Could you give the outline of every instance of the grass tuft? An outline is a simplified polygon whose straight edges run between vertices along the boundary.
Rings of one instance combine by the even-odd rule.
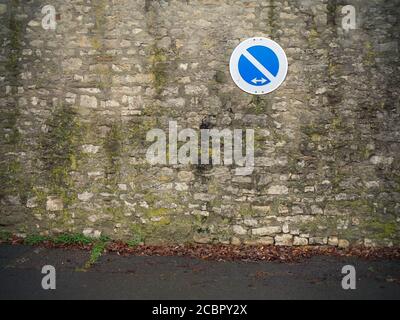
[[[24,244],[27,245],[32,245],[30,246],[38,245],[46,241],[49,241],[50,239],[49,237],[40,235],[38,234],[34,234],[32,235],[28,235],[24,240]]]

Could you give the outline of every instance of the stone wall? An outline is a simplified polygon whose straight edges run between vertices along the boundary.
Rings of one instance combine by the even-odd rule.
[[[1,47],[0,60],[0,229],[22,235],[69,232],[149,243],[231,243],[291,245],[322,244],[345,246],[349,244],[382,245],[398,245],[400,241],[400,141],[399,102],[400,66],[399,61],[400,1],[310,0],[71,0],[0,0]],[[255,170],[251,176],[236,176],[232,166],[191,165],[151,166],[146,160],[146,133],[153,128],[167,129],[169,121],[177,121],[180,128],[251,128],[255,130]],[[289,71],[286,81],[276,92],[263,96],[250,96],[236,87],[229,76],[229,57],[239,41],[254,36],[272,38],[285,49],[289,62]],[[341,25],[341,8],[348,3],[357,8],[357,29],[346,32]],[[52,4],[57,10],[57,30],[43,30],[41,8]]]

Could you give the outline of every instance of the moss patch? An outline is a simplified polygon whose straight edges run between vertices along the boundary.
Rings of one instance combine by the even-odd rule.
[[[80,152],[78,147],[81,140],[82,132],[80,124],[76,120],[74,112],[70,109],[62,105],[56,108],[53,113],[51,118],[47,121],[48,131],[40,140],[40,148],[41,158],[45,175],[44,186],[49,190],[49,194],[60,197],[63,200],[64,206],[67,206],[75,200],[75,193],[73,190],[74,183],[70,173],[77,169]]]
[[[400,231],[397,224],[395,220],[391,220],[384,218],[374,217],[376,218],[368,219],[362,223],[362,228],[369,231],[368,233],[368,237],[377,240],[392,239],[400,237]]]
[[[22,48],[22,44],[23,28],[22,22],[17,19],[17,12],[19,5],[19,0],[12,0],[10,4],[10,11],[11,13],[8,26],[10,31],[10,51],[8,55],[8,59],[6,65],[7,70],[10,72],[13,77],[17,77],[19,70],[19,59],[21,55]]]
[[[108,132],[103,144],[107,159],[106,167],[105,168],[108,181],[109,180],[115,184],[117,183],[117,179],[119,175],[121,166],[121,155],[123,143],[122,131],[121,126],[117,123],[113,123],[110,128],[109,132]]]
[[[268,23],[270,27],[270,31],[271,35],[274,35],[276,33],[277,27],[278,14],[276,10],[276,5],[275,0],[270,0],[269,7],[268,15],[268,19],[267,23]]]
[[[167,63],[167,58],[165,50],[158,48],[154,46],[151,53],[150,58],[151,67],[151,71],[153,82],[153,84],[157,94],[161,94],[165,85],[167,81],[166,69]]]
[[[377,56],[376,52],[375,51],[371,42],[367,41],[365,44],[365,50],[364,57],[363,61],[366,66],[372,66],[375,64],[375,60]]]

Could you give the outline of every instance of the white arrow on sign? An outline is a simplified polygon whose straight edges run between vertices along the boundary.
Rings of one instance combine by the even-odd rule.
[[[261,83],[262,84],[263,84],[267,82],[267,80],[263,78],[262,78],[259,80],[256,78],[251,81],[255,84]]]

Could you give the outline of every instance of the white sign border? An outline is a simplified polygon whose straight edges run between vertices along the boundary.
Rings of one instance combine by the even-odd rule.
[[[254,38],[250,38],[242,42],[236,47],[231,56],[230,63],[230,72],[232,79],[239,88],[244,91],[251,94],[258,95],[262,95],[270,93],[274,91],[281,86],[285,79],[287,75],[288,69],[288,62],[287,57],[282,47],[277,43],[273,40],[261,37],[256,37]],[[255,86],[248,83],[241,77],[239,70],[239,60],[245,50],[255,45],[261,45],[269,48],[274,51],[278,58],[279,62],[279,71],[277,77],[272,81],[269,79],[271,82],[263,86]]]

